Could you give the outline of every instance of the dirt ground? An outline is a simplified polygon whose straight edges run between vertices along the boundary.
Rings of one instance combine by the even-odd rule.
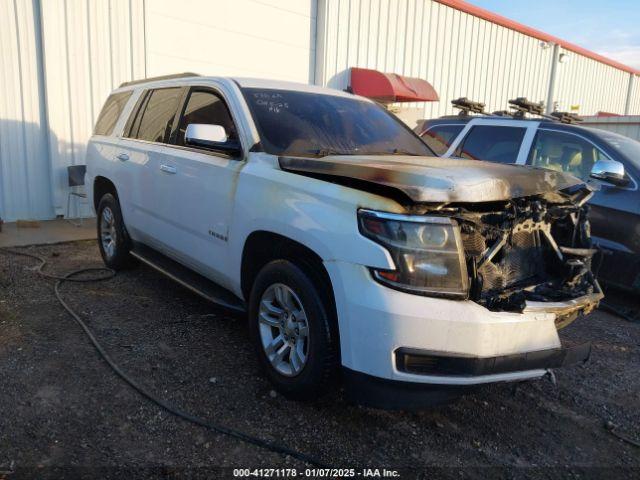
[[[556,371],[557,386],[547,380],[484,387],[452,404],[416,413],[377,411],[347,404],[340,392],[307,404],[291,402],[275,394],[259,371],[241,318],[231,317],[147,267],[140,266],[104,283],[63,285],[63,295],[83,317],[111,355],[123,369],[168,402],[205,419],[305,452],[332,466],[400,469],[403,478],[440,476],[462,478],[539,476],[545,478],[640,478],[640,448],[618,438],[607,428],[640,442],[640,323],[626,321],[600,311],[571,325],[561,333],[568,341],[593,341],[593,354],[589,363]],[[302,463],[185,422],[150,403],[115,376],[53,296],[52,282],[39,278],[32,270],[33,260],[0,254],[0,473],[0,478],[38,477],[102,476],[128,474],[119,478],[196,476],[231,477],[234,471],[217,467],[267,468],[306,467]],[[60,273],[101,263],[94,241],[28,248],[49,258],[52,270]]]

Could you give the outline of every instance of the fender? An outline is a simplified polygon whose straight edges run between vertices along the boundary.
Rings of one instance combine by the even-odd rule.
[[[384,211],[401,212],[405,209],[396,202],[380,196],[317,179],[286,172],[262,162],[249,162],[240,175],[238,187],[235,198],[235,208],[230,224],[229,241],[230,253],[227,266],[230,278],[240,278],[242,255],[246,240],[253,231],[265,231],[279,234],[305,245],[319,255],[324,262],[343,261],[383,269],[396,268],[387,249],[360,234],[357,222],[357,208],[370,208]],[[235,292],[241,291],[239,281]]]

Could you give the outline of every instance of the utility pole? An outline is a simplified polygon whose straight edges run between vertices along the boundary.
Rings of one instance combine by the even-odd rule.
[[[635,78],[635,74],[631,71],[629,74],[628,88],[626,98],[624,113],[624,115],[629,115],[630,113],[631,106],[631,102],[633,94]]]
[[[552,53],[550,75],[548,87],[548,91],[546,105],[545,113],[549,114],[553,111],[553,107],[555,91],[555,87],[558,68],[560,46],[557,44],[553,44],[553,49]]]

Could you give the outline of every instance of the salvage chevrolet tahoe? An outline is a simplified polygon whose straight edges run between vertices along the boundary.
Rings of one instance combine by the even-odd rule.
[[[349,397],[364,404],[405,409],[448,400],[479,384],[539,378],[553,368],[588,358],[589,345],[561,346],[557,330],[596,307],[602,295],[591,271],[592,247],[584,207],[593,192],[578,179],[565,173],[511,165],[438,158],[409,128],[375,102],[340,91],[282,82],[180,75],[124,84],[110,95],[99,117],[87,151],[87,180],[97,215],[98,241],[105,264],[116,270],[128,267],[135,258],[161,271],[201,295],[229,309],[247,312],[249,329],[261,365],[276,388],[289,398],[310,399],[330,390],[340,378]]]

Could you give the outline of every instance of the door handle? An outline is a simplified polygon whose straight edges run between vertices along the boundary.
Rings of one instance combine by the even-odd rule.
[[[161,166],[160,164],[160,170],[166,173],[172,174],[176,174],[177,172],[177,168],[169,165],[162,164]]]
[[[117,155],[117,158],[122,161],[126,161],[130,159],[129,158],[128,154],[124,153],[121,153]]]

